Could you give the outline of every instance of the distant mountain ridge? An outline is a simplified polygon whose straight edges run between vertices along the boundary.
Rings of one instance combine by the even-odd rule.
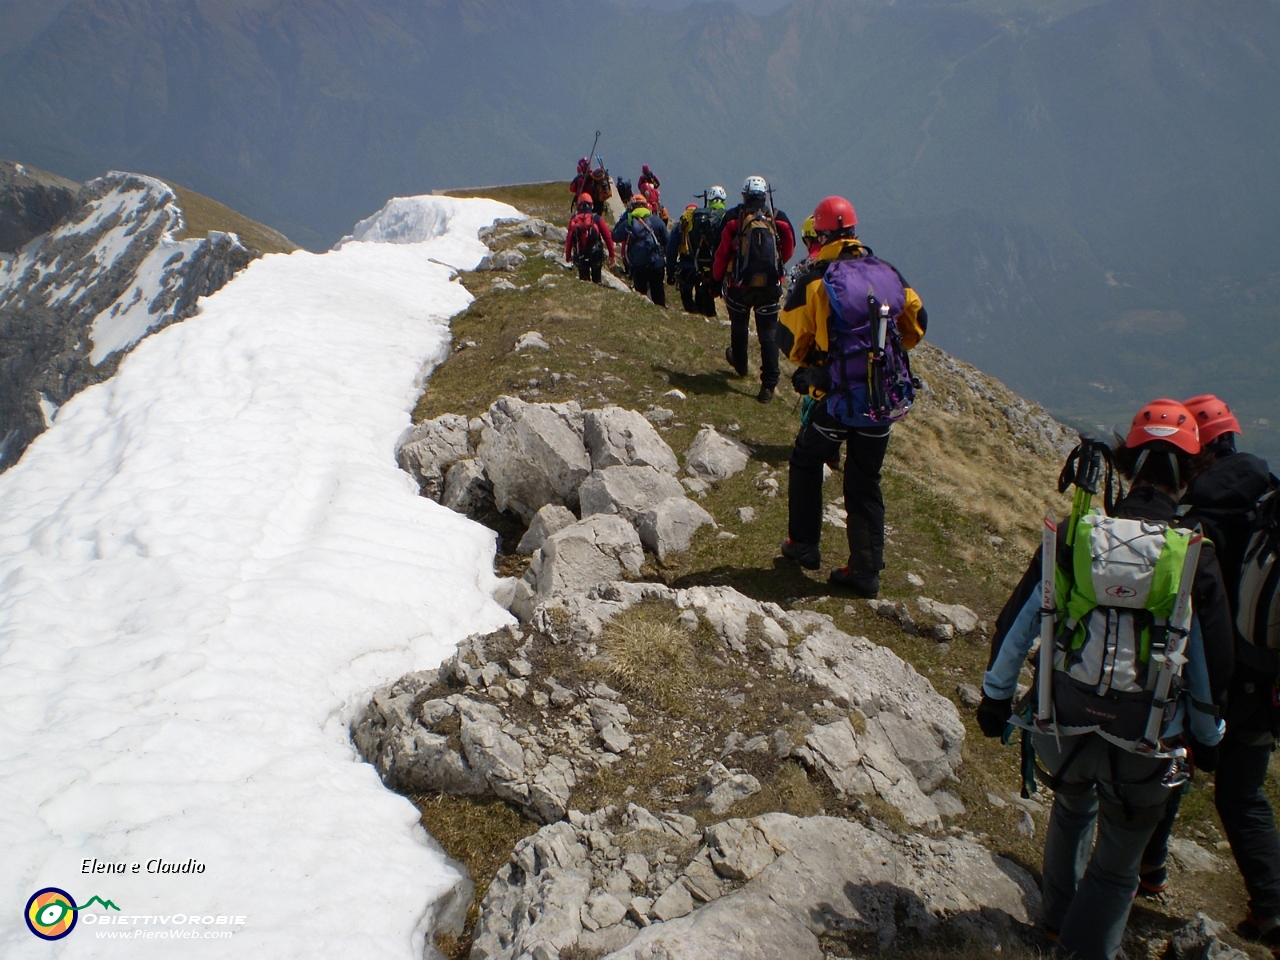
[[[796,216],[832,190],[853,198],[867,241],[901,268],[927,298],[939,343],[1066,417],[1108,425],[1154,394],[1184,396],[1210,388],[1234,400],[1258,442],[1280,454],[1280,408],[1273,385],[1280,354],[1273,324],[1280,311],[1280,274],[1270,253],[1280,241],[1280,186],[1273,164],[1280,134],[1280,5],[1272,0],[869,0],[796,0],[762,18],[725,3],[695,3],[682,9],[626,8],[574,0],[327,0],[70,0],[56,17],[30,0],[0,2],[0,27],[21,17],[28,42],[0,54],[0,150],[79,177],[110,166],[146,170],[190,184],[319,249],[389,197],[470,183],[502,183],[563,176],[601,127],[603,154],[615,171],[634,177],[641,161],[653,163],[675,203],[715,181],[734,187],[747,172],[763,172],[778,185],[778,204]]]

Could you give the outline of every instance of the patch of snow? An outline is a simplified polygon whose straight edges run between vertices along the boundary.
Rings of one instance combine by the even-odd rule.
[[[43,393],[41,393],[39,403],[46,429],[52,425],[58,409],[58,405],[54,403]]]
[[[350,745],[347,724],[373,686],[437,663],[466,635],[510,622],[494,599],[492,533],[419,494],[392,456],[428,365],[447,355],[450,318],[471,300],[447,267],[472,268],[486,251],[474,228],[516,211],[495,202],[414,198],[423,220],[439,227],[430,238],[414,244],[348,243],[337,253],[263,257],[203,304],[202,314],[143,339],[111,380],[78,393],[0,482],[0,846],[0,951],[8,958],[44,958],[50,948],[25,930],[21,907],[38,888],[58,885],[83,903],[96,894],[121,906],[111,917],[244,916],[233,943],[187,939],[182,956],[417,958],[424,954],[428,904],[454,882],[452,871],[428,842],[410,802],[386,790]],[[97,936],[95,906],[56,950],[61,958],[115,955]],[[145,865],[138,874],[83,875],[84,859]],[[200,874],[147,874],[145,864],[153,859],[204,864]],[[142,939],[131,948],[138,956],[173,957],[173,943]],[[138,922],[107,930],[186,931],[192,926]]]
[[[525,216],[510,206],[493,201],[429,196],[393,198],[376,214],[356,224],[352,233],[338,242],[334,249],[340,249],[352,242],[395,244],[419,244],[448,234],[474,236],[481,227],[488,226],[497,218],[524,220]],[[506,212],[490,217],[487,212],[500,207]]]

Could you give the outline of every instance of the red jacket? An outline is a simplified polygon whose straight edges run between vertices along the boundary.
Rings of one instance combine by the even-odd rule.
[[[719,281],[724,279],[735,256],[738,230],[743,208],[739,205],[727,214],[712,268],[713,279]],[[795,248],[795,236],[793,228],[785,213],[781,211],[774,211],[779,243],[779,251],[784,265],[793,255]],[[729,283],[733,285],[732,278]]]
[[[596,214],[591,214],[592,220],[599,231],[611,262],[615,259],[615,248],[611,233],[603,218]],[[575,235],[578,231],[575,230],[573,221],[582,215],[577,213],[570,223],[570,227],[566,237],[564,259],[568,261],[572,260],[574,251]]]

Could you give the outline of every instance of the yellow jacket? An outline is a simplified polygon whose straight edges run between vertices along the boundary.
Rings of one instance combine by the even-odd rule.
[[[827,320],[831,310],[827,291],[823,281],[826,268],[831,261],[866,256],[870,252],[857,239],[838,239],[822,247],[812,267],[797,278],[790,288],[781,317],[781,325],[778,332],[778,344],[791,361],[802,366],[810,366],[817,351],[825,354],[829,348]],[[927,328],[927,313],[920,298],[898,271],[894,268],[905,289],[905,307],[895,319],[904,349],[911,350],[924,338]],[[823,394],[815,388],[811,392],[817,398]]]

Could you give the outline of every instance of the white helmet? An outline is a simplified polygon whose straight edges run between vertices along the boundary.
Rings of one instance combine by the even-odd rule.
[[[768,189],[768,183],[762,176],[753,175],[746,178],[742,188],[742,194],[744,198],[753,197],[763,198],[767,195]]]
[[[719,185],[714,185],[708,189],[707,194],[708,201],[719,201],[724,202],[727,198],[727,194],[725,188]]]

